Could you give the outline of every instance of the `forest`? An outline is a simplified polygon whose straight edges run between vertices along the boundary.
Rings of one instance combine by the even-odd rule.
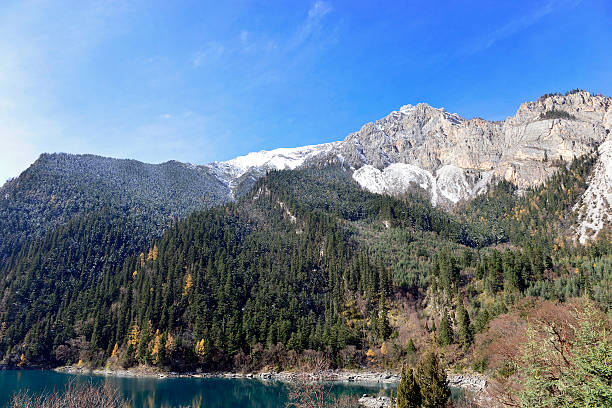
[[[605,232],[589,245],[578,245],[571,240],[572,206],[584,190],[594,159],[589,155],[570,164],[558,162],[559,171],[544,184],[517,196],[514,185],[501,181],[487,193],[451,212],[436,208],[418,194],[395,198],[363,192],[342,166],[288,171],[271,171],[237,202],[222,204],[171,219],[163,231],[151,227],[149,208],[129,212],[115,200],[101,198],[101,205],[80,210],[71,219],[24,239],[14,235],[21,244],[11,251],[4,250],[0,273],[0,356],[3,365],[17,367],[54,367],[64,365],[111,368],[145,366],[166,370],[195,372],[285,370],[303,367],[316,355],[324,356],[333,368],[395,368],[416,363],[420,356],[434,348],[448,369],[486,373],[504,396],[521,372],[519,339],[543,335],[552,318],[541,314],[553,310],[569,322],[572,310],[585,310],[577,298],[588,299],[593,314],[603,313],[603,326],[609,326],[612,303],[612,240]],[[528,321],[542,321],[542,326],[529,326]]]

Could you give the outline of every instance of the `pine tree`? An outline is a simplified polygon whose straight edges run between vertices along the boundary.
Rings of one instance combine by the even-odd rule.
[[[444,310],[443,316],[440,323],[438,330],[438,341],[441,346],[445,346],[449,345],[453,343],[453,331],[451,325],[450,319],[446,310]]]
[[[460,299],[456,313],[456,316],[458,324],[458,330],[459,340],[462,346],[465,348],[469,347],[472,344],[473,338],[472,330],[469,315],[463,305],[463,301]]]
[[[412,338],[410,338],[407,346],[407,350],[408,355],[413,355],[416,351],[416,347],[414,343]]]
[[[416,378],[421,391],[422,403],[421,408],[444,408],[451,394],[450,389],[447,384],[446,373],[441,365],[438,355],[431,351],[424,354],[419,361],[416,368]]]
[[[388,309],[386,305],[386,301],[385,296],[381,294],[379,302],[379,309],[377,319],[377,329],[378,335],[382,340],[386,340],[391,335],[392,331],[389,321],[388,316]]]
[[[413,370],[405,365],[402,368],[400,383],[397,390],[397,399],[396,408],[421,408],[421,390],[415,378]]]

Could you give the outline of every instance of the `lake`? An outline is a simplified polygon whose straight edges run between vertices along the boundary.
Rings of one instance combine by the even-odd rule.
[[[108,382],[116,386],[123,395],[130,400],[135,407],[154,407],[199,406],[210,408],[233,407],[256,408],[271,408],[284,407],[288,397],[287,385],[279,382],[250,379],[199,378],[131,378],[93,375],[78,375],[39,370],[0,370],[0,407],[6,406],[13,394],[27,388],[32,394],[47,391],[62,390],[70,379],[77,381],[99,383]],[[379,391],[387,395],[394,386],[382,384],[338,384],[333,386],[336,393],[348,395],[377,394]]]

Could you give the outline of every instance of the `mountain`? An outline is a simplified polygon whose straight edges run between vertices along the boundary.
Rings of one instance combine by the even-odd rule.
[[[383,370],[414,362],[426,350],[436,347],[449,370],[482,372],[492,380],[520,384],[521,347],[531,323],[574,325],[572,310],[585,309],[574,298],[582,296],[607,315],[612,311],[612,244],[610,226],[611,155],[609,99],[581,92],[547,96],[522,106],[514,117],[501,122],[467,119],[424,105],[405,107],[335,143],[252,153],[226,162],[197,165],[169,162],[155,165],[88,155],[45,154],[17,178],[0,189],[0,367],[53,367],[70,364],[117,369],[144,365],[167,371],[258,371],[297,370],[313,361],[324,361],[332,368]],[[543,330],[542,343],[551,332]]]
[[[105,206],[111,206],[129,218],[138,222],[142,235],[151,236],[159,235],[175,220],[184,217],[194,211],[223,203],[229,195],[228,187],[216,178],[207,167],[195,166],[172,161],[156,165],[143,163],[133,160],[121,160],[90,155],[44,154],[17,178],[10,181],[0,188],[0,229],[2,236],[0,243],[0,259],[15,251],[34,236],[40,236],[80,215],[89,213]]]
[[[573,207],[579,221],[572,229],[582,242],[597,235],[611,220],[612,185],[609,174],[609,142],[604,143],[612,127],[612,99],[582,91],[573,91],[566,94],[547,94],[533,102],[523,103],[514,116],[502,121],[492,122],[477,118],[469,120],[425,104],[407,105],[375,122],[367,124],[341,141],[317,145],[255,152],[223,162],[195,165],[172,162],[155,165],[129,160],[110,159],[89,155],[45,154],[18,178],[0,188],[1,229],[10,233],[3,241],[8,248],[16,233],[22,242],[31,232],[41,233],[70,219],[73,215],[109,201],[135,215],[140,209],[157,225],[156,230],[160,234],[170,220],[183,217],[195,210],[238,199],[248,193],[254,184],[269,171],[342,165],[361,187],[371,192],[399,196],[414,192],[427,196],[432,203],[451,210],[485,192],[502,179],[518,187],[518,193],[542,184],[557,170],[559,160],[570,164],[574,159],[600,150],[599,163],[589,182],[590,187]]]
[[[602,145],[601,169],[609,162],[604,142],[612,130],[612,98],[577,90],[563,94],[547,94],[533,102],[522,103],[514,116],[501,121],[493,122],[477,118],[469,120],[422,103],[415,106],[407,105],[375,122],[366,124],[358,131],[347,136],[343,141],[305,147],[279,149],[248,154],[226,162],[216,162],[208,165],[231,192],[231,199],[240,196],[269,169],[289,169],[336,164],[344,165],[364,189],[376,193],[400,196],[409,192],[420,191],[430,198],[432,204],[453,208],[459,203],[469,201],[486,191],[499,180],[506,180],[517,186],[521,192],[542,184],[557,170],[559,160],[570,164],[574,159],[597,151],[598,146]],[[612,215],[610,208],[612,184],[604,175],[605,171],[599,169],[593,185],[582,201],[591,202],[596,195],[599,204],[591,208],[576,205],[576,212],[580,208],[580,236],[582,241],[601,230],[603,220],[609,220]]]
[[[45,154],[18,178],[0,188],[1,229],[7,234],[0,244],[0,253],[12,245],[14,239],[21,243],[33,232],[40,234],[80,213],[105,203],[121,206],[135,217],[139,211],[152,221],[158,234],[174,219],[183,217],[195,210],[238,199],[248,193],[254,184],[270,170],[317,168],[333,165],[343,166],[361,187],[371,192],[399,196],[413,191],[428,197],[432,203],[451,210],[485,192],[502,179],[518,187],[518,193],[542,184],[557,170],[559,161],[570,163],[576,158],[599,151],[600,159],[594,174],[589,179],[590,187],[573,207],[579,221],[572,229],[582,242],[593,237],[611,221],[612,185],[609,174],[609,142],[604,143],[612,127],[612,99],[582,91],[573,91],[566,94],[547,94],[535,101],[522,104],[514,116],[502,121],[492,122],[477,118],[469,120],[425,104],[407,105],[349,135],[342,141],[317,145],[255,152],[227,161],[198,165],[185,164],[173,161],[157,165],[85,155]]]

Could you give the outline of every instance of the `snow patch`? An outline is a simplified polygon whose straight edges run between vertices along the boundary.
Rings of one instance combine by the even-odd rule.
[[[416,185],[428,192],[434,205],[437,203],[437,196],[436,181],[431,173],[414,165],[400,163],[396,163],[387,167],[382,171],[370,165],[364,165],[353,173],[353,179],[363,188],[371,192],[380,194],[399,195],[408,192]]]

